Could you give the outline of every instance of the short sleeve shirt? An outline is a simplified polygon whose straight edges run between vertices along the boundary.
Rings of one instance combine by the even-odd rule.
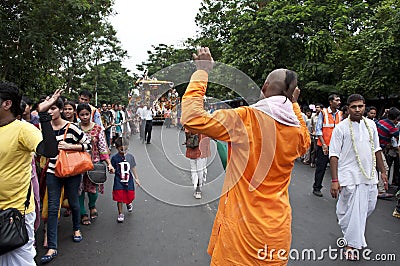
[[[112,166],[114,167],[115,171],[115,176],[114,181],[113,190],[134,190],[133,176],[132,173],[131,169],[135,167],[136,165],[135,159],[133,155],[129,153],[124,156],[124,157],[118,153],[114,155],[113,155],[111,159]],[[122,168],[126,168],[129,172],[129,178],[128,182],[122,182],[120,181],[124,178],[122,176],[124,172]]]
[[[31,180],[31,173],[32,169],[31,165],[32,159],[32,153],[35,152],[38,145],[42,140],[42,135],[39,129],[30,123],[16,120],[9,124],[1,127],[0,128],[0,209],[15,208],[22,212],[24,211],[24,203],[26,200],[28,190]],[[30,204],[26,212],[27,213],[34,211],[33,196],[32,192],[31,197]]]

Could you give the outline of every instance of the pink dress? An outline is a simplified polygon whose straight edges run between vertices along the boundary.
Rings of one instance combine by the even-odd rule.
[[[110,152],[107,145],[104,132],[100,126],[95,123],[92,128],[86,131],[82,130],[88,137],[91,141],[92,149],[91,151],[92,161],[94,163],[108,159]],[[98,186],[98,192],[102,194],[104,193],[104,185],[102,184],[98,185],[91,182],[86,173],[85,175],[84,173],[82,182],[83,186],[83,192],[96,193],[96,189]]]

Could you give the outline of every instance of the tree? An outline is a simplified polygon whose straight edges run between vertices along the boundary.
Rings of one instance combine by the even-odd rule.
[[[126,54],[120,47],[113,28],[107,21],[107,17],[112,14],[113,0],[90,1],[82,0],[58,1],[54,0],[43,1],[37,0],[11,0],[1,2],[0,6],[1,10],[0,14],[2,22],[0,28],[0,79],[6,79],[14,82],[25,91],[28,96],[37,96],[41,94],[48,94],[56,88],[65,87],[71,94],[79,88],[82,77],[88,72],[91,67],[105,60],[111,60],[122,59]]]
[[[181,51],[190,55],[195,46],[208,46],[212,50],[214,60],[230,65],[246,73],[261,87],[268,73],[277,68],[287,68],[295,70],[299,75],[299,85],[302,90],[302,102],[319,102],[333,92],[346,96],[351,93],[360,93],[368,97],[378,96],[388,97],[399,92],[399,79],[397,74],[399,65],[399,0],[356,0],[352,1],[318,0],[204,0],[196,17],[196,22],[201,30],[197,38],[189,40]],[[165,67],[177,61],[171,60],[171,55],[177,52],[173,46],[161,52],[150,53],[150,65]],[[214,97],[235,97],[228,89],[210,84],[207,93]]]
[[[400,20],[399,1],[387,0],[389,1],[382,1],[375,6],[374,11],[369,20],[365,21],[365,28],[352,36],[345,41],[342,46],[337,48],[333,54],[331,60],[336,72],[341,73],[341,80],[337,83],[340,90],[346,94],[357,92],[368,98],[377,97],[386,99],[390,96],[400,91],[400,85],[398,73],[399,65],[400,43]]]
[[[202,30],[198,41],[213,39],[212,45],[218,46],[215,59],[234,66],[248,74],[261,86],[268,72],[279,67],[291,68],[299,73],[299,84],[302,89],[303,100],[314,101],[326,98],[328,93],[337,92],[345,94],[358,91],[369,94],[367,90],[362,90],[365,84],[362,80],[368,80],[369,84],[380,84],[374,92],[381,90],[389,85],[388,80],[397,84],[396,75],[378,75],[376,62],[380,62],[395,71],[398,65],[395,54],[398,50],[395,34],[398,30],[398,1],[368,1],[362,0],[350,1],[316,0],[302,1],[271,1],[231,0],[229,1],[204,1],[196,19]],[[360,73],[370,73],[371,69],[375,70],[369,79]],[[387,34],[394,37],[382,41]],[[367,65],[361,61],[375,63]],[[378,55],[380,60],[375,60]]]
[[[98,105],[103,102],[110,103],[123,103],[127,104],[128,100],[128,94],[133,86],[134,83],[137,78],[136,76],[130,76],[127,69],[123,68],[120,61],[110,61],[98,65],[85,75],[82,80],[82,88],[90,91],[95,94],[97,90],[98,100]]]

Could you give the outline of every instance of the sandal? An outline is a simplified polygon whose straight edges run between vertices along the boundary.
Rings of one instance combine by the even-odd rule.
[[[82,225],[86,225],[87,226],[91,224],[91,222],[88,215],[86,214],[84,215],[82,215],[81,218],[81,223]]]
[[[83,238],[81,234],[80,230],[76,230],[78,231],[75,231],[74,235],[73,236],[73,242],[79,243],[80,242],[84,239]],[[79,232],[79,235],[76,235],[75,233],[78,232]]]
[[[94,208],[90,210],[90,217],[93,221],[97,219],[98,217],[98,213],[96,209],[97,208]]]
[[[57,250],[53,250],[53,251],[50,255],[46,255],[42,256],[40,260],[42,264],[44,264],[48,263],[53,260],[53,259],[57,257],[58,253],[57,254]]]

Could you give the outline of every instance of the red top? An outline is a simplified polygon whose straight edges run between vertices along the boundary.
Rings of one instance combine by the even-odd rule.
[[[186,148],[186,157],[192,159],[202,158],[206,158],[211,156],[210,145],[210,138],[205,135],[201,134],[199,134],[199,146],[195,148]]]

